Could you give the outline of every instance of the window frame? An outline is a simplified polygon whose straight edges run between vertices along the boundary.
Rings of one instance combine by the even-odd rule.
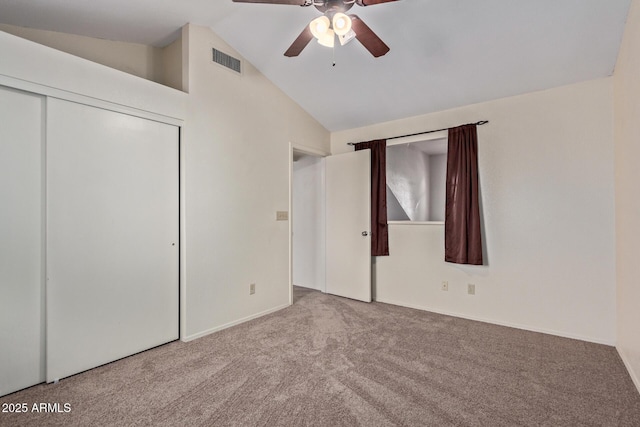
[[[448,139],[448,130],[441,130],[443,131],[432,132],[432,133],[416,135],[398,138],[391,140],[387,140],[387,147],[418,142],[424,142],[442,139]],[[387,221],[387,224],[392,225],[440,225],[444,226],[445,222],[443,221],[422,221],[400,220],[394,221]]]

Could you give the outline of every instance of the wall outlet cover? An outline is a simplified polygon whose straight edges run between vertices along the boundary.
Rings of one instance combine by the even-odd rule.
[[[277,211],[276,214],[276,220],[279,221],[287,221],[288,219],[288,211]]]

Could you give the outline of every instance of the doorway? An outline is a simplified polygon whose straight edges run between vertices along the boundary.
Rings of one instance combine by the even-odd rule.
[[[289,188],[289,268],[289,286],[290,290],[289,303],[293,304],[293,285],[318,290],[322,292],[326,292],[325,275],[325,190],[324,159],[329,153],[290,143],[289,158],[290,173]]]

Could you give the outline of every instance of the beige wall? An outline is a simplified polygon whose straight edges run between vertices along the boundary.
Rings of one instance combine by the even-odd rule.
[[[473,267],[444,263],[443,225],[390,225],[390,257],[377,257],[375,267],[375,298],[381,301],[608,344],[615,344],[615,278],[613,132],[613,80],[608,78],[445,111],[332,134],[332,153],[348,151],[346,142],[372,139],[447,127],[487,119],[490,123],[478,128],[480,181],[487,266]],[[468,282],[476,285],[476,296],[469,296],[466,292]],[[441,281],[449,281],[449,292],[440,291]]]
[[[46,46],[5,32],[0,31],[0,52],[2,52],[0,63],[0,80],[4,76],[45,86],[33,89],[26,87],[22,89],[39,93],[54,94],[59,90],[87,96],[92,98],[126,106],[178,119],[183,119],[188,98],[187,94],[91,61]]]
[[[615,86],[615,139],[616,231],[617,277],[617,347],[639,390],[640,390],[640,263],[638,259],[640,251],[640,165],[640,1],[633,0],[614,76]]]
[[[137,76],[175,88],[180,90],[178,71],[181,65],[179,50],[181,48],[180,43],[174,43],[164,48],[157,48],[140,44],[121,42],[29,28],[0,24],[0,30],[43,45]]]
[[[155,73],[156,81],[167,86],[180,90],[183,90],[182,82],[183,76],[182,37],[178,37],[174,42],[161,49],[159,60]]]
[[[289,293],[288,222],[275,220],[277,210],[288,211],[289,142],[329,152],[329,133],[280,90],[245,60],[242,76],[211,61],[211,51],[213,47],[239,58],[238,54],[208,28],[190,25],[184,29],[183,38],[188,43],[188,83],[189,99],[184,142],[186,185],[186,338],[192,338],[288,304]],[[256,295],[249,295],[249,283],[256,283]]]

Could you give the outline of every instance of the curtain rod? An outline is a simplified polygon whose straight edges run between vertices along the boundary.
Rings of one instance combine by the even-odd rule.
[[[420,135],[438,132],[448,130],[451,128],[444,128],[442,129],[432,130],[410,134],[386,138],[386,140],[390,140],[402,138],[407,137]],[[482,120],[475,123],[468,123],[470,124],[474,124],[478,126],[480,126],[489,123],[489,121],[487,120]],[[346,144],[352,146],[356,145],[356,143],[350,142]]]

